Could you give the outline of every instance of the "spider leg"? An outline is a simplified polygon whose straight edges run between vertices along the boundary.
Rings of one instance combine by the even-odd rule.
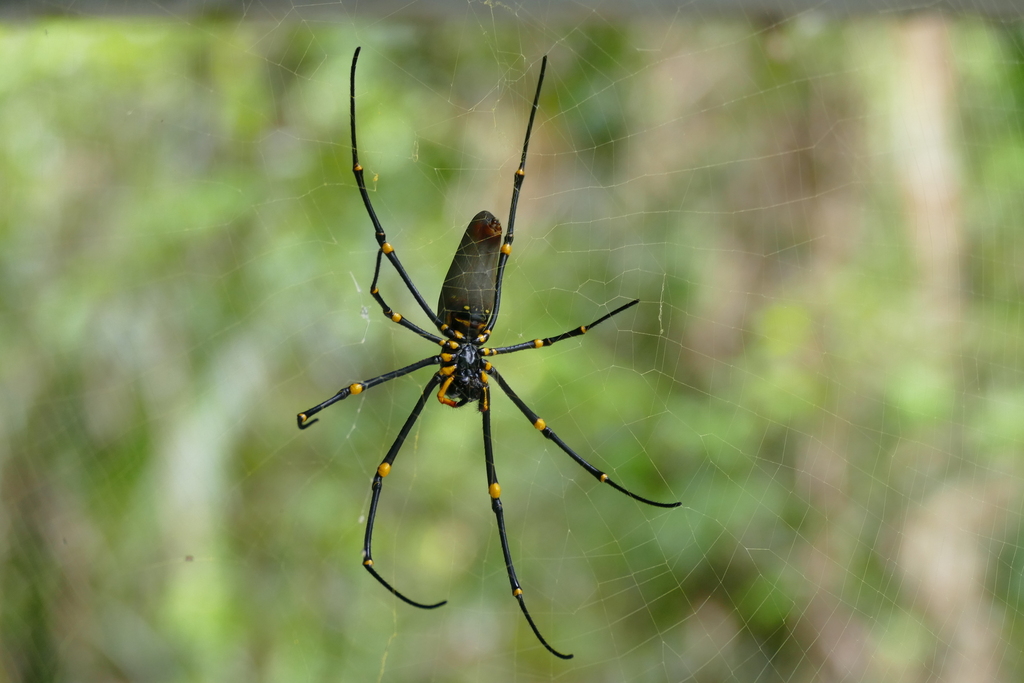
[[[372,576],[399,599],[413,606],[425,609],[432,609],[446,604],[447,600],[432,604],[423,604],[410,599],[398,591],[385,580],[373,567],[371,544],[376,512],[383,484],[383,478],[388,475],[396,456],[421,412],[429,396],[439,381],[436,373],[427,384],[420,397],[385,457],[377,469],[372,484],[372,495],[364,540],[363,565]]]
[[[391,309],[380,294],[377,285],[382,258],[383,251],[379,249],[376,259],[376,264],[370,292],[375,301],[380,305],[383,313],[389,319],[414,332],[420,336],[436,343],[443,343],[442,338],[419,327]]]
[[[511,253],[514,236],[515,219],[520,191],[525,175],[525,169],[528,147],[536,114],[538,109],[540,93],[546,69],[547,59],[546,54],[542,60],[541,68],[523,145],[520,165],[515,173],[508,225],[501,249],[496,269],[495,284],[495,297],[493,309],[485,329],[492,330],[497,322],[501,298],[503,277],[506,264]]]
[[[357,47],[353,55],[350,78],[350,113],[353,171],[362,200],[375,229],[375,236],[379,246],[378,256],[371,293],[389,317],[393,315],[378,293],[376,285],[381,263],[380,254],[385,255],[391,263],[420,307],[435,326],[440,327],[442,323],[435,312],[427,304],[402,265],[393,247],[387,241],[385,232],[373,208],[364,180],[364,170],[358,159],[356,128],[355,88],[356,67],[361,48]],[[427,336],[421,329],[408,325],[404,325],[422,336]]]
[[[635,299],[603,316],[588,325],[584,325],[556,336],[522,343],[503,347],[483,349],[482,354],[486,356],[495,355],[548,346],[562,340],[582,335],[602,322],[623,311],[639,303],[639,299]]]
[[[297,422],[299,429],[305,429],[316,423],[318,419],[306,422],[311,416],[353,394],[358,394],[367,389],[382,383],[405,375],[432,364],[439,364],[441,360],[440,356],[433,356],[404,367],[361,382],[354,383],[342,389],[329,399],[297,415]]]
[[[497,477],[494,464],[490,421],[489,388],[485,385],[483,389],[483,396],[480,400],[480,409],[482,417],[484,446],[489,495],[491,499],[492,510],[495,514],[508,577],[510,582],[513,596],[517,599],[522,612],[538,640],[550,652],[561,659],[571,659],[574,655],[559,653],[544,639],[526,607],[522,590],[516,575],[512,560],[505,526],[502,503],[500,499],[501,489]]]
[[[488,373],[494,377],[503,391],[515,404],[533,425],[537,429],[548,439],[552,441],[582,467],[599,481],[608,484],[618,491],[636,500],[652,506],[664,508],[672,508],[680,506],[681,502],[666,503],[658,502],[645,498],[628,490],[611,480],[608,475],[595,467],[578,454],[571,448],[534,412],[527,405],[512,389],[492,365]]]

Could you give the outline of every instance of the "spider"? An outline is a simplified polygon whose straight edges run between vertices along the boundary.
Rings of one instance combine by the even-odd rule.
[[[456,408],[475,402],[481,415],[488,492],[497,525],[508,578],[523,615],[540,643],[555,656],[567,660],[574,656],[556,651],[541,634],[529,612],[513,564],[505,526],[500,487],[494,463],[490,419],[491,378],[538,431],[599,481],[642,503],[663,508],[679,507],[680,502],[660,503],[638,495],[620,486],[569,447],[516,393],[489,360],[493,356],[544,347],[582,334],[640,301],[634,300],[589,323],[555,336],[501,347],[485,347],[498,318],[504,271],[512,249],[517,203],[524,178],[527,153],[547,63],[544,56],[526,131],[519,168],[515,172],[507,232],[503,240],[500,221],[488,211],[479,212],[468,225],[442,286],[436,313],[431,309],[405,270],[376,215],[364,181],[364,168],[359,164],[356,135],[355,78],[360,48],[356,48],[351,64],[350,87],[350,111],[353,173],[379,245],[370,293],[388,319],[442,347],[440,353],[376,377],[348,385],[323,402],[297,415],[298,428],[305,429],[319,420],[310,418],[334,403],[428,366],[439,366],[425,386],[419,398],[373,477],[371,499],[364,537],[363,566],[378,582],[403,601],[418,608],[435,609],[448,601],[426,604],[411,600],[388,583],[374,568],[371,546],[375,517],[385,477],[389,474],[398,453],[434,389],[439,403]],[[426,331],[391,309],[380,294],[377,284],[384,256],[390,262],[438,334]]]

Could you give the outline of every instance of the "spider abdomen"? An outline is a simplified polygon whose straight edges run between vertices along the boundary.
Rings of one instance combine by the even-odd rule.
[[[497,218],[488,211],[481,211],[472,220],[466,230],[443,283],[436,313],[444,324],[468,337],[474,337],[484,331],[494,306],[496,285],[495,276],[496,261],[501,245],[502,227]]]

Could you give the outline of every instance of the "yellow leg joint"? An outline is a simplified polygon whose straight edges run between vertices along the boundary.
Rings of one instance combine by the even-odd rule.
[[[534,423],[534,427],[538,430],[544,430],[546,427],[546,423],[543,419],[539,418]]]
[[[401,314],[396,313],[392,313],[391,317],[390,315],[392,321],[396,323],[401,322],[402,318]]]
[[[489,494],[492,499],[496,499],[500,497],[501,493],[501,486],[496,482],[489,485]]]
[[[543,340],[539,339],[535,339],[533,343],[535,347],[536,348],[540,348],[544,346]]]
[[[512,249],[511,245],[506,243],[502,245],[501,249],[501,253],[505,254],[507,256],[511,255]]]
[[[355,172],[359,172],[363,171],[363,167],[359,164],[358,163],[354,165],[353,169]]]
[[[381,249],[384,254],[389,254],[393,252],[394,248],[388,243],[386,242],[381,245]]]
[[[454,378],[449,372],[449,375],[442,384],[437,396],[439,401],[443,404],[453,407],[457,406],[457,402],[447,397],[446,393]],[[454,366],[451,367],[452,371],[454,371]]]
[[[386,477],[389,473],[391,469],[391,465],[386,462],[382,462],[377,469],[378,475],[382,477]]]
[[[368,559],[363,562],[363,566],[372,567],[374,562],[370,559]]]
[[[607,482],[609,478],[607,474],[603,473],[602,472],[599,479],[601,483]]]
[[[349,389],[351,395],[355,395],[361,393],[365,387],[359,383],[355,383],[350,385]]]
[[[522,595],[523,591],[519,588],[515,588],[517,589],[513,590],[513,595],[514,597],[518,597]]]

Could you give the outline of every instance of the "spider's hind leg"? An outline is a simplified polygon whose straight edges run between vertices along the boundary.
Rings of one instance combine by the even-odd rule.
[[[379,248],[371,293],[386,315],[420,335],[438,342],[439,338],[409,323],[393,312],[379,295],[377,285],[382,256],[386,256],[401,278],[409,291],[432,324],[439,328],[442,324],[437,315],[427,304],[402,265],[392,245],[388,243],[385,232],[374,210],[365,184],[364,170],[359,161],[358,155],[355,88],[357,63],[361,48],[357,47],[352,58],[350,77],[350,119],[353,174],[366,210],[375,230],[375,235]]]

